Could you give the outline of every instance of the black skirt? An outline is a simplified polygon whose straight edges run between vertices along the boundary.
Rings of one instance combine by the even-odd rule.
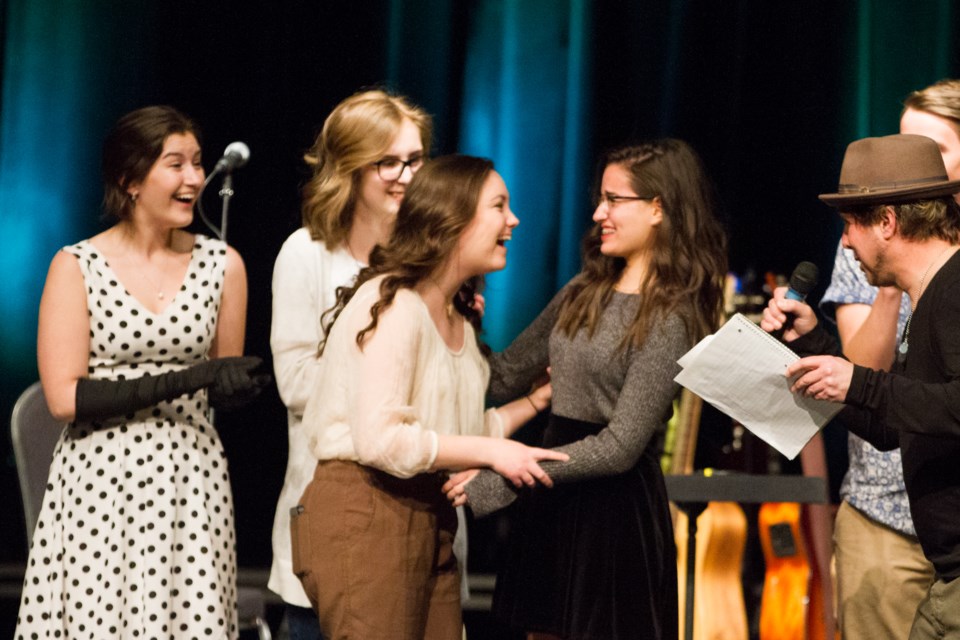
[[[649,446],[633,469],[623,474],[537,489],[523,495],[516,505],[505,566],[498,575],[493,605],[494,615],[516,629],[549,633],[571,640],[676,640],[678,636],[678,605],[676,551],[665,485],[659,463]],[[544,447],[562,446],[598,432],[605,426],[552,416],[544,438]]]

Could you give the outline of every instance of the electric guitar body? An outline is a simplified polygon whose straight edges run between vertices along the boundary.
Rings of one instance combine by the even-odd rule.
[[[818,640],[823,637],[822,623],[819,634],[808,626],[808,619],[822,618],[822,611],[811,611],[811,584],[815,583],[802,531],[801,506],[797,503],[765,503],[759,510],[759,532],[766,565],[766,572],[762,597],[759,635],[761,640]],[[810,616],[819,612],[821,616]]]

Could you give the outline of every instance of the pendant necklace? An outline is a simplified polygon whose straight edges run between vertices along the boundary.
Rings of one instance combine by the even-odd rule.
[[[452,300],[446,300],[442,289],[440,286],[432,276],[429,276],[429,279],[441,294],[441,298],[445,299],[443,306],[447,319],[450,320],[453,316],[455,310],[455,306]]]
[[[162,270],[160,274],[161,278],[159,286],[152,278],[148,278],[145,269],[142,275],[157,292],[157,300],[164,300],[165,296],[162,286],[164,274]]]
[[[933,266],[952,246],[948,246],[934,258],[934,260],[930,263],[920,279],[916,300],[912,307],[910,314],[907,319],[905,325],[904,336],[902,341],[898,348],[898,359],[901,363],[904,360],[909,348],[909,336],[912,317],[922,295],[926,278]]]
[[[156,291],[156,299],[161,301],[165,299],[164,285],[166,278],[166,272],[161,256],[159,269],[154,269],[148,252],[145,254],[134,249],[136,232],[128,225],[123,227],[119,226],[121,236],[118,241],[124,250],[124,257],[128,262],[141,263],[138,275]],[[159,282],[148,275],[149,273],[159,271]]]

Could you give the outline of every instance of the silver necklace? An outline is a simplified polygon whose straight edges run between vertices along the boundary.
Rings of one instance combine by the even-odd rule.
[[[941,253],[937,255],[924,272],[920,280],[915,303],[913,306],[905,324],[904,337],[898,349],[901,362],[909,350],[909,336],[912,317],[922,295],[925,281],[927,276],[934,265],[952,246],[948,246]]]

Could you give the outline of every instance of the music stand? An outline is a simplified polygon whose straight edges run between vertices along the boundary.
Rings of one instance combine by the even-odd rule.
[[[790,502],[813,504],[823,504],[828,502],[826,479],[820,477],[788,476],[733,473],[715,473],[711,475],[697,474],[691,475],[666,475],[665,479],[668,496],[688,517],[688,530],[685,617],[685,640],[693,640],[697,519],[711,501],[745,503]]]

